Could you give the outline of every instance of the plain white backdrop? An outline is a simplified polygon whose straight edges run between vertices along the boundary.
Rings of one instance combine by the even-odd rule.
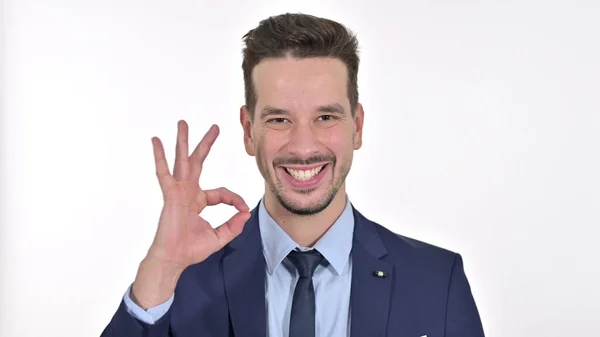
[[[358,34],[362,61],[359,73],[360,99],[365,108],[364,147],[358,151],[348,181],[348,193],[355,206],[371,219],[399,233],[462,253],[487,336],[600,336],[600,178],[600,6],[597,1],[233,1],[89,1],[10,0],[4,1],[1,119],[0,337],[67,337],[98,336],[113,315],[153,237],[162,203],[154,172],[151,136],[160,136],[172,160],[177,120],[184,119],[190,124],[190,141],[197,142],[213,122],[221,126],[221,133],[207,161],[201,181],[206,188],[225,186],[242,195],[251,207],[260,199],[264,185],[253,158],[244,153],[238,113],[244,97],[241,67],[241,37],[265,17],[286,12],[304,12],[341,21]],[[217,225],[234,213],[229,207],[215,207],[205,213]]]

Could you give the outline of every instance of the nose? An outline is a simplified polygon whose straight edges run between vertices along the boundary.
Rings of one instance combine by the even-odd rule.
[[[288,152],[300,158],[306,159],[314,155],[319,153],[319,141],[317,132],[311,123],[306,123],[296,123],[290,131],[288,145]]]

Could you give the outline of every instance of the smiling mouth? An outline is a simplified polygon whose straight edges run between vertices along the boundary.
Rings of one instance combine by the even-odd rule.
[[[314,177],[325,168],[328,164],[324,164],[322,165],[308,170],[304,170],[292,169],[287,167],[283,167],[284,170],[290,175],[294,178],[300,181],[305,181],[309,180]]]

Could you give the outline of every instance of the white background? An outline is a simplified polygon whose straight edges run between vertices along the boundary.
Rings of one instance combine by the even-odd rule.
[[[5,0],[1,110],[0,336],[5,337],[67,337],[98,336],[113,315],[153,237],[162,202],[155,176],[150,138],[157,135],[164,141],[168,157],[172,159],[178,118],[190,123],[190,139],[197,142],[212,123],[218,123],[222,132],[206,164],[202,181],[206,187],[225,186],[241,194],[253,207],[262,194],[263,184],[253,158],[245,155],[237,113],[244,99],[241,66],[241,36],[268,15],[300,11],[338,20],[357,32],[361,44],[360,93],[365,109],[364,147],[357,152],[347,191],[356,207],[367,216],[394,231],[462,253],[487,336],[600,336],[600,208],[600,147],[600,6],[597,1],[327,1],[229,1],[222,5],[207,1],[92,0],[87,1]],[[234,212],[223,206],[206,213],[217,224]]]

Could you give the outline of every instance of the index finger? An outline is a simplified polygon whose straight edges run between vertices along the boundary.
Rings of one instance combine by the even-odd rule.
[[[216,189],[204,191],[206,196],[206,200],[207,206],[212,206],[217,205],[223,203],[235,207],[238,211],[243,212],[248,212],[249,208],[248,206],[241,196],[227,189],[227,188],[222,187]]]
[[[212,146],[217,138],[219,134],[219,129],[217,125],[213,124],[196,147],[190,157],[190,178],[194,181],[198,181],[201,173],[203,164]]]

